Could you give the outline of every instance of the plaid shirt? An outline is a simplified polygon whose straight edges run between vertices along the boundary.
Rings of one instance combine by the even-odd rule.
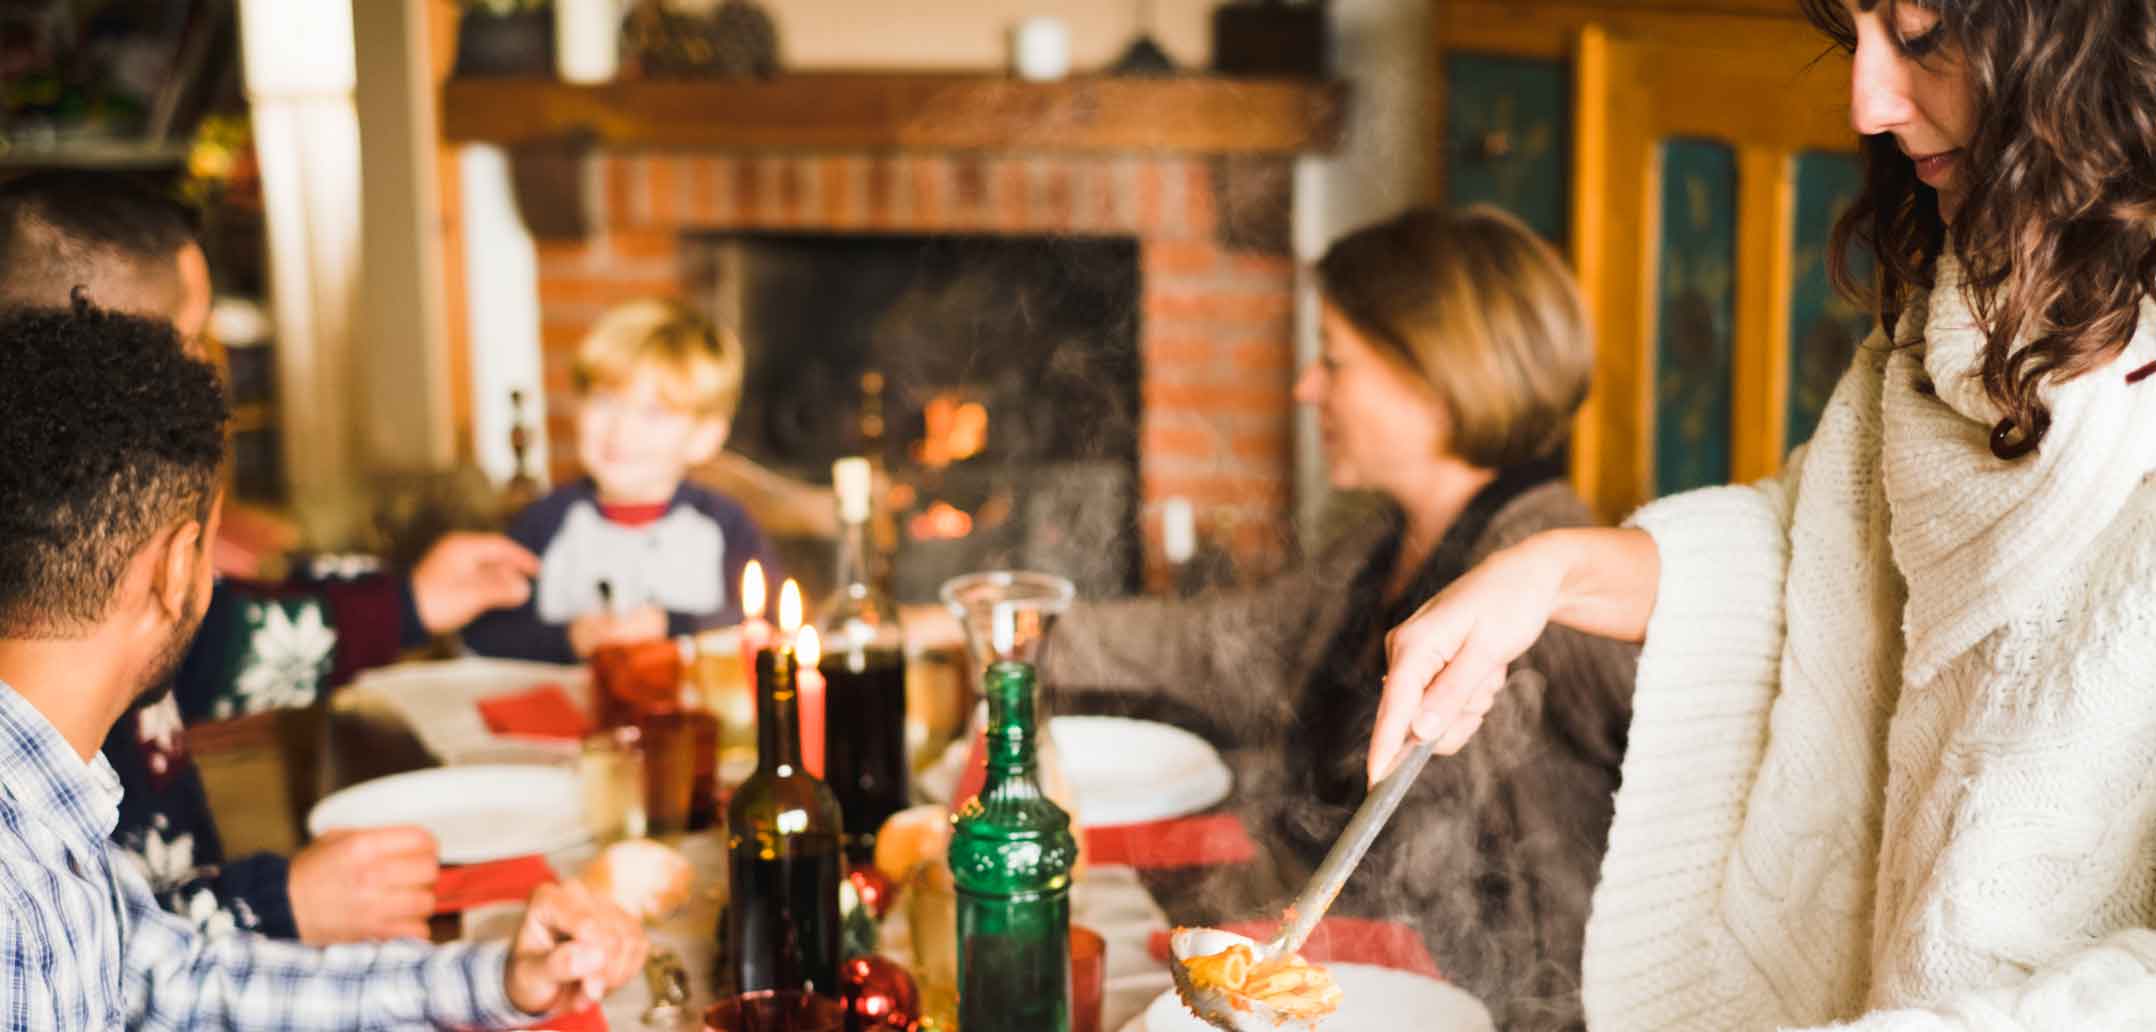
[[[360,1029],[441,1026],[509,1027],[531,1020],[508,1001],[504,986],[505,944],[433,946],[410,942],[340,946],[320,951],[244,933],[208,938],[158,905],[142,875],[109,844],[120,796],[119,780],[102,754],[86,764],[41,714],[0,681],[0,1029],[30,1032],[115,1028]]]

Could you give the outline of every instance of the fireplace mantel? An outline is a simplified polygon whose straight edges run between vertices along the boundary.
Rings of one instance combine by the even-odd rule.
[[[1348,96],[1344,84],[1327,81],[1209,77],[1133,78],[1082,77],[1044,84],[979,73],[795,73],[768,80],[629,80],[593,87],[533,79],[466,79],[447,82],[442,96],[442,132],[452,142],[522,143],[585,135],[608,147],[655,148],[918,150],[1062,153],[1144,152],[1229,155],[1287,155],[1330,150],[1336,143]]]

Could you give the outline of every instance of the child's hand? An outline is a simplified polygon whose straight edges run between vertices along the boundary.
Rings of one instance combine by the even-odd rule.
[[[597,649],[606,645],[632,643],[665,637],[667,628],[666,613],[654,606],[646,605],[628,613],[618,615],[603,611],[588,613],[570,623],[568,633],[572,649],[579,658],[587,658]]]
[[[626,614],[617,617],[615,623],[616,637],[609,641],[637,642],[666,637],[668,623],[666,613],[657,607],[648,604]]]

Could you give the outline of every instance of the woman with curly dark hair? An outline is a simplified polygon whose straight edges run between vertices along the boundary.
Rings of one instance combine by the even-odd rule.
[[[1551,623],[1644,644],[1614,824],[1587,931],[1583,978],[1588,1022],[1597,1029],[1732,1029],[1837,1026],[1869,1030],[2156,1028],[2156,587],[2156,55],[2156,7],[2147,0],[1802,0],[1815,23],[1853,55],[1852,115],[1869,163],[1867,189],[1837,231],[1878,258],[1880,327],[1841,380],[1813,440],[1772,480],[1664,498],[1616,530],[1556,529],[1498,553],[1440,593],[1389,638],[1390,677],[1370,755],[1380,772],[1412,734],[1455,750],[1482,724],[1511,661]]]

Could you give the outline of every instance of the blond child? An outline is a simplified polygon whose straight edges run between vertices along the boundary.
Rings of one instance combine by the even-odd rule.
[[[541,557],[541,569],[530,602],[477,620],[465,632],[466,645],[484,655],[558,662],[577,662],[602,645],[684,633],[738,622],[743,616],[734,591],[748,560],[776,570],[769,543],[744,508],[731,498],[685,480],[688,469],[714,458],[726,440],[740,394],[744,357],[738,340],[678,302],[645,299],[607,311],[581,345],[573,369],[577,453],[586,476],[534,502],[513,520],[508,535]]]

